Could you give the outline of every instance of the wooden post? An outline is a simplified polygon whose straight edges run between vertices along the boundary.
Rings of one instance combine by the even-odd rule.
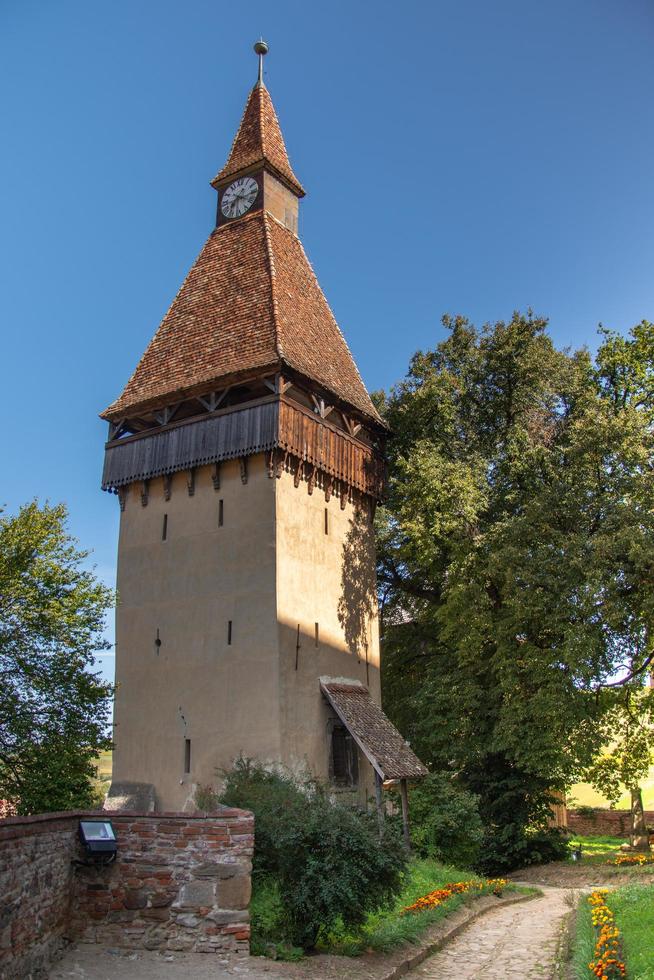
[[[411,845],[409,823],[408,798],[407,780],[405,779],[401,779],[400,784],[400,789],[402,809],[403,828],[405,848],[409,851],[411,851]]]
[[[379,774],[375,769],[375,787],[376,805],[379,827],[380,837],[381,837],[383,830],[384,819],[382,793],[382,781]]]

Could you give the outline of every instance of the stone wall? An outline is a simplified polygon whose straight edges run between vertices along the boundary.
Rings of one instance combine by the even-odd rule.
[[[227,808],[216,814],[144,814],[112,813],[92,814],[112,821],[118,840],[117,862],[105,868],[85,867],[73,862],[85,860],[77,835],[80,813],[64,813],[0,820],[0,978],[8,980],[46,975],[48,964],[70,940],[104,943],[119,947],[213,952],[228,951],[247,954],[249,947],[249,922],[250,876],[255,824],[251,813]]]
[[[630,832],[630,811],[613,809],[597,808],[585,808],[581,810],[567,810],[567,827],[573,833],[591,836],[595,835],[599,836],[604,835],[623,837],[628,837]],[[649,828],[654,828],[654,811],[645,811],[645,821]]]

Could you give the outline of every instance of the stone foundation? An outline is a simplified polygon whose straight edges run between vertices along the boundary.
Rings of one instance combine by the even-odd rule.
[[[60,813],[0,820],[0,959],[2,980],[46,976],[49,964],[63,947],[74,939],[136,949],[157,949],[249,953],[249,920],[250,878],[254,828],[254,816],[244,811],[226,808],[215,814]],[[76,863],[86,860],[78,840],[78,822],[81,816],[111,818],[119,842],[116,862],[104,868],[86,867]]]

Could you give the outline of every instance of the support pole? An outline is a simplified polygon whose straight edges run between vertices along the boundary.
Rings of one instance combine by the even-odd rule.
[[[380,837],[382,836],[384,820],[382,793],[382,781],[379,774],[375,769],[375,787],[376,805],[379,827]]]
[[[401,779],[400,784],[400,793],[401,797],[402,813],[404,840],[405,847],[410,853],[411,847],[409,820],[408,800],[407,779]]]

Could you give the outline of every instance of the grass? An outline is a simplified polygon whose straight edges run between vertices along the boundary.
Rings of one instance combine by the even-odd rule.
[[[609,836],[591,836],[577,835],[570,840],[570,848],[582,847],[583,863],[600,864],[614,858],[620,851],[620,847],[626,842],[624,838]]]
[[[421,897],[451,882],[475,880],[482,880],[472,872],[426,859],[412,859],[403,891],[390,909],[369,915],[360,929],[348,929],[342,923],[320,938],[318,945],[319,951],[346,956],[357,956],[368,950],[387,952],[399,946],[417,942],[428,927],[446,917],[462,905],[475,899],[480,893],[456,895],[437,908],[404,915],[401,910]],[[251,948],[254,955],[269,955],[282,959],[297,959],[303,952],[284,942],[283,912],[274,880],[265,878],[255,881],[250,909],[252,933]],[[507,891],[529,891],[509,884]]]
[[[571,964],[571,970],[574,980],[589,980],[591,974],[588,965],[593,958],[595,943],[595,936],[591,918],[591,910],[585,895],[580,899],[575,921],[575,933],[572,951]]]
[[[632,980],[651,980],[654,976],[654,946],[652,942],[652,933],[654,929],[654,886],[641,884],[631,884],[608,894],[607,902],[615,916],[616,924],[623,936],[623,950],[628,977]]]

